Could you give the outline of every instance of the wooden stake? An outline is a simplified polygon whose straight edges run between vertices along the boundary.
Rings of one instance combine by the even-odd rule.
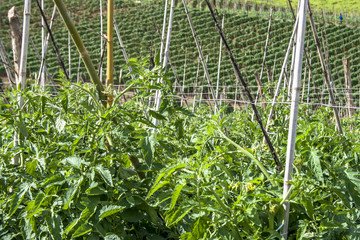
[[[15,7],[13,7],[9,10],[8,14],[8,18],[10,27],[10,31],[12,42],[12,46],[14,63],[15,79],[18,85],[19,73],[20,58],[21,52],[21,36],[20,23],[17,11]]]
[[[333,108],[334,113],[339,135],[342,135],[343,133],[337,108],[333,106],[336,106],[335,101],[328,76],[328,75],[325,64],[323,54],[321,51],[320,43],[315,26],[312,16],[312,14],[310,4],[308,4],[308,9],[309,13],[310,23],[312,29],[313,35],[317,49],[322,68],[323,73],[326,85],[327,86],[330,98],[331,104]]]
[[[219,109],[216,97],[214,90],[212,86],[210,75],[208,71],[207,67],[205,63],[202,51],[195,31],[194,26],[192,22],[191,17],[188,10],[186,0],[182,0],[188,20],[192,33],[193,36],[198,50],[203,67],[205,74],[212,96],[214,100],[215,110],[216,111]]]
[[[8,79],[10,83],[10,84],[15,85],[15,80],[12,74],[11,69],[11,62],[6,51],[4,46],[0,38],[0,53],[1,59],[3,63]]]

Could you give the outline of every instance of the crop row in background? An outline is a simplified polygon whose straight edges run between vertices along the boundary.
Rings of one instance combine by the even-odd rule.
[[[115,17],[127,52],[130,58],[140,58],[148,56],[154,56],[160,48],[160,39],[163,17],[163,5],[156,3],[139,4],[115,0]],[[256,86],[254,71],[260,72],[263,58],[268,25],[268,20],[264,13],[257,15],[242,10],[236,11],[225,11],[219,11],[218,19],[225,17],[224,31],[236,58],[242,69],[246,72],[248,84]],[[328,24],[318,23],[317,27],[321,41],[328,43],[329,60],[331,65],[333,82],[333,86],[337,88],[344,88],[344,68],[341,61],[345,57],[350,58],[352,83],[354,88],[360,88],[360,28],[336,24]],[[181,83],[185,78],[186,91],[191,92],[196,76],[198,61],[198,54],[182,4],[179,2],[176,7],[170,52],[172,62]],[[100,21],[99,2],[95,1],[67,0],[65,2],[95,65],[98,69],[101,55],[100,37]],[[190,13],[203,49],[204,55],[208,59],[207,63],[212,80],[215,85],[217,75],[220,39],[209,12],[207,9],[191,8]],[[268,67],[274,75],[273,79],[277,81],[294,24],[292,20],[279,18],[279,13],[274,13],[266,62],[265,71]],[[309,24],[307,28],[306,46],[310,56],[316,87],[321,89],[324,85],[321,67]],[[68,34],[58,13],[55,18],[53,32],[63,60],[68,69]],[[235,92],[235,78],[229,58],[223,48],[220,77],[221,85],[226,85],[229,92]],[[33,0],[30,36],[39,51],[41,48],[41,20],[39,10]],[[117,84],[121,81],[118,77],[121,69],[125,63],[118,41],[115,35],[114,40],[114,62]],[[46,64],[50,73],[56,75],[59,71],[59,64],[53,49],[49,47]],[[4,41],[9,54],[11,51],[11,42],[6,18],[1,17],[0,38]],[[31,76],[38,72],[40,63],[33,48],[29,46],[30,51],[28,57],[28,69]],[[79,56],[73,43],[71,41],[71,65],[72,79],[76,79]],[[11,3],[5,3],[1,9],[1,16],[6,16],[6,11],[15,4],[21,16],[23,1],[19,0]],[[46,14],[49,19],[52,12],[53,5],[49,3],[45,7]],[[82,78],[87,79],[85,67],[81,62],[80,71]],[[265,73],[262,84],[266,85],[270,81]],[[198,84],[204,83],[202,67]],[[0,74],[5,75],[4,67],[0,65]],[[106,29],[106,16],[104,12],[104,29]],[[315,94],[313,88],[309,94]],[[355,92],[355,99],[359,97]],[[107,62],[105,53],[104,62]]]

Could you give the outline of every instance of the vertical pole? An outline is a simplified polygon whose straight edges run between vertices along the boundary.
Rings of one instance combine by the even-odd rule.
[[[290,204],[287,200],[289,196],[288,197],[288,192],[290,187],[291,175],[293,168],[294,153],[295,149],[296,132],[297,118],[298,112],[299,96],[301,84],[302,65],[304,49],[305,30],[306,22],[306,13],[308,0],[301,0],[300,2],[298,14],[299,18],[299,23],[297,33],[296,45],[294,71],[294,75],[292,87],[292,97],[291,106],[289,127],[288,142],[286,156],[286,163],[284,179],[283,199],[285,200],[284,206],[285,210],[285,214],[283,230],[283,236],[286,240],[288,236],[289,212]]]
[[[113,0],[108,0],[107,9],[107,73],[106,86],[111,89],[112,89],[113,85]],[[112,100],[113,98],[110,92],[107,97],[108,103],[108,107],[112,104]]]
[[[349,117],[351,118],[354,114],[354,105],[352,91],[351,77],[350,70],[350,63],[349,58],[344,58],[343,61],[344,68],[345,80],[346,90],[345,88],[347,102],[348,112]]]
[[[219,90],[220,74],[221,61],[222,53],[222,39],[220,36],[220,43],[219,56],[218,67],[217,78],[216,89],[215,98],[218,99],[219,95]],[[222,29],[224,29],[224,23],[225,15],[223,15],[222,22]],[[214,110],[217,111],[217,109]]]
[[[17,85],[19,78],[19,74],[21,50],[21,34],[19,17],[15,7],[13,7],[9,10],[8,14],[8,18],[11,32],[10,32],[12,40],[13,59],[14,61],[15,80]]]
[[[103,47],[104,46],[103,39],[103,13],[102,4],[102,0],[100,0],[100,35],[101,33],[100,42],[100,48],[101,50],[100,57],[103,56],[103,50],[104,52]],[[102,70],[102,66],[100,66],[100,82],[103,83],[103,77]]]
[[[42,32],[41,30],[42,34],[41,49],[42,56],[44,56],[46,50],[45,49],[46,40],[45,37],[45,22],[43,18],[41,18],[42,20]],[[46,77],[45,68],[42,68],[41,76],[40,80],[40,84],[44,89],[46,82]],[[44,0],[41,0],[41,7],[44,11]]]
[[[170,12],[168,29],[167,33],[167,37],[166,41],[164,58],[162,63],[163,65],[161,66],[165,69],[167,65],[170,48],[171,37],[172,29],[172,25],[173,21],[175,4],[175,0],[171,0],[171,8]],[[155,101],[156,105],[156,111],[159,111],[161,103],[161,92],[158,90],[157,92]],[[153,123],[156,127],[158,124],[158,119],[154,119],[153,122]],[[157,131],[156,130],[154,127],[153,132]]]

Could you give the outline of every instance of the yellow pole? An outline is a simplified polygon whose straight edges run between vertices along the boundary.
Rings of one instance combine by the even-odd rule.
[[[107,72],[106,87],[110,86],[110,90],[112,89],[113,85],[113,0],[108,0],[107,11]],[[107,97],[108,103],[108,108],[112,103],[113,97],[110,92]]]

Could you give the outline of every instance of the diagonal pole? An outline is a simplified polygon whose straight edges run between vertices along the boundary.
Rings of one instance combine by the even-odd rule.
[[[274,148],[266,131],[262,121],[259,113],[254,102],[254,100],[247,85],[242,76],[239,69],[235,59],[231,51],[223,32],[216,18],[210,3],[209,0],[206,0],[206,2],[213,18],[216,27],[222,39],[233,66],[236,77],[242,84],[249,100],[251,104],[251,106],[255,114],[256,119],[259,125],[266,140],[266,142],[274,159],[276,165],[279,172],[282,170],[282,167]]]

